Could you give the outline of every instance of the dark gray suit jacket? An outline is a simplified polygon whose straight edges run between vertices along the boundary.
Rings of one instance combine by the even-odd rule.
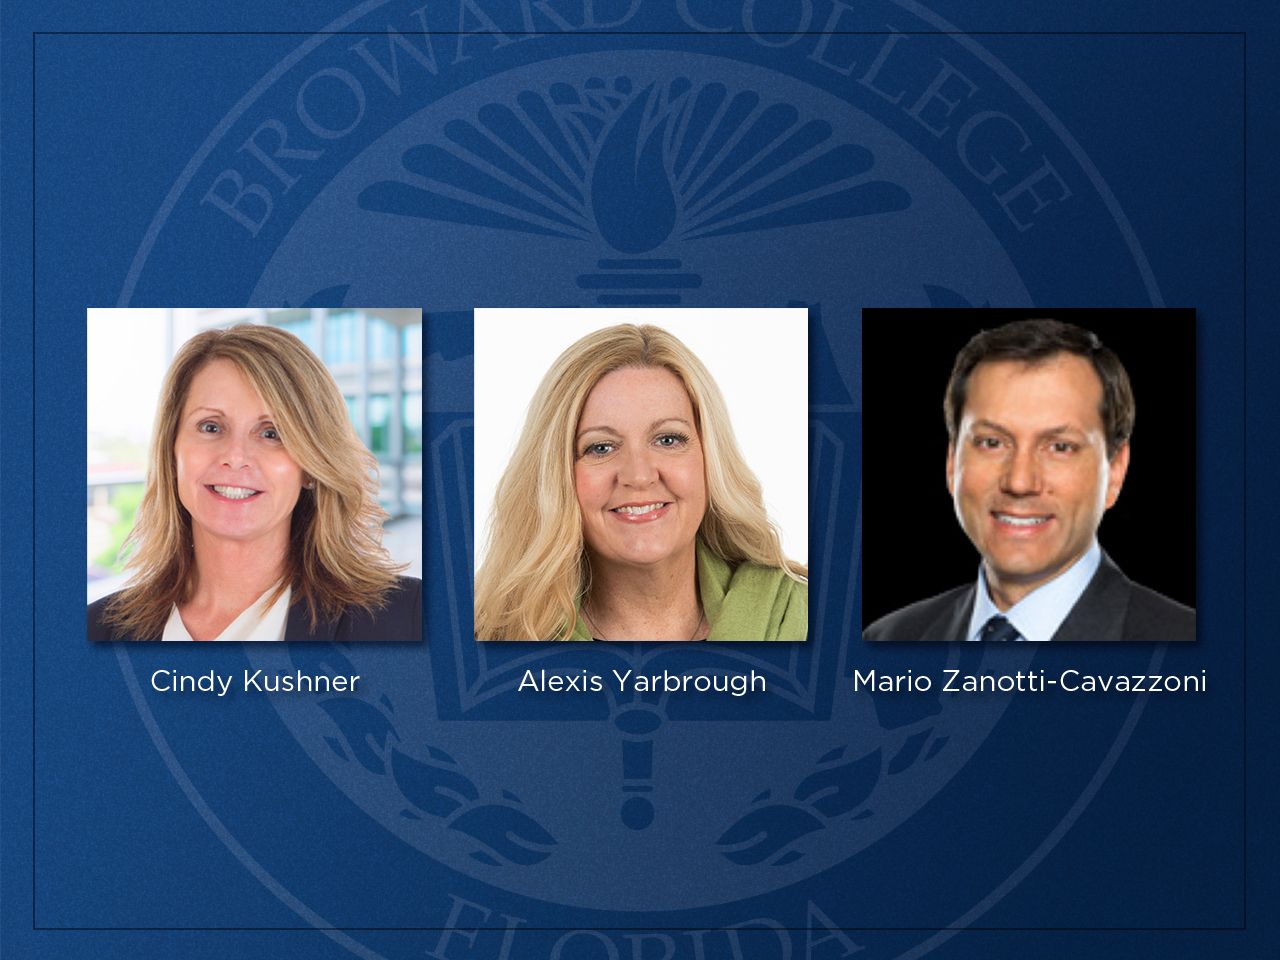
[[[1129,580],[1104,552],[1098,570],[1053,637],[1053,641],[1102,641],[1177,642],[1194,641],[1196,637],[1196,611]],[[976,582],[915,603],[882,617],[864,630],[863,638],[870,641],[962,641],[966,638],[975,600]]]
[[[373,641],[422,641],[422,623],[421,579],[399,576],[399,584],[388,594],[386,606],[371,615],[361,608],[350,608],[333,621],[322,621],[312,630],[307,606],[302,603],[293,603],[288,610],[284,641],[352,642]],[[123,637],[103,622],[103,612],[112,595],[91,603],[87,613],[88,639],[97,641],[140,640],[160,641],[160,637]]]

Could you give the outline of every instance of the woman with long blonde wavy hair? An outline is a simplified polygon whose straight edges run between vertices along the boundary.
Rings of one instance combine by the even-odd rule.
[[[89,606],[89,638],[103,640],[416,640],[421,638],[421,583],[403,576],[382,547],[376,461],[352,429],[341,393],[326,368],[297,337],[277,327],[247,324],[201,332],[182,345],[166,374],[152,436],[145,490],[125,551],[132,575],[124,589]]]
[[[572,345],[555,361],[536,392],[515,451],[497,487],[487,551],[475,581],[475,636],[482,640],[804,640],[807,633],[807,569],[784,556],[779,536],[765,511],[761,486],[739,452],[722,394],[703,364],[681,341],[660,327],[624,324],[593,332]]]

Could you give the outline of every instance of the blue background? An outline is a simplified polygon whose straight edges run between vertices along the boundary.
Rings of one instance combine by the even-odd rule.
[[[252,241],[190,191],[179,199],[146,255],[134,261],[171,187],[238,99],[347,6],[315,3],[305,13],[234,3],[151,11],[69,4],[5,10],[4,53],[3,531],[3,950],[15,956],[630,956],[779,957],[783,939],[794,956],[993,956],[1265,955],[1276,924],[1263,885],[1274,878],[1274,655],[1275,407],[1275,25],[1193,4],[1029,10],[1018,4],[943,3],[932,6],[1018,79],[1012,95],[984,73],[982,98],[1017,115],[1079,194],[1049,226],[1020,234],[934,139],[804,53],[813,39],[744,34],[739,17],[693,1],[696,17],[733,26],[727,35],[700,35],[664,5],[643,3],[622,29],[684,35],[552,35],[502,46],[474,37],[463,63],[442,55],[437,79],[409,73],[398,98],[370,99],[361,136],[336,139]],[[795,696],[731,702],[694,698],[668,705],[648,759],[629,759],[618,704],[513,697],[508,688],[529,654],[539,669],[604,669],[642,654],[624,649],[478,652],[469,640],[469,307],[594,303],[572,280],[615,251],[597,237],[563,265],[556,244],[426,216],[388,223],[384,234],[318,211],[344,173],[390,170],[359,151],[404,120],[406,102],[461,118],[487,97],[491,75],[547,87],[602,52],[635,74],[635,50],[671,79],[699,56],[718,57],[726,85],[760,90],[759,71],[777,71],[776,97],[844,134],[872,115],[917,153],[897,174],[915,199],[938,177],[971,205],[939,193],[916,244],[855,219],[772,225],[723,243],[679,248],[705,285],[683,295],[683,305],[811,306],[813,641],[787,651],[668,654],[654,666],[758,667]],[[265,653],[235,649],[190,656],[90,646],[82,640],[84,310],[87,306],[336,303],[347,297],[425,308],[428,393],[428,641],[419,649],[289,651],[297,667],[336,669],[347,655],[387,703],[323,707],[331,727],[295,725],[265,697],[217,701],[144,695],[131,685],[159,666],[237,671]],[[1198,583],[1201,640],[1194,648],[1036,651],[1034,667],[1209,673],[1208,694],[1151,698],[1022,696],[958,706],[927,697],[852,697],[852,669],[940,671],[948,651],[865,651],[859,638],[859,476],[893,454],[860,449],[861,306],[996,306],[1195,306],[1200,321]],[[712,872],[677,840],[699,808],[737,810],[727,768],[744,784],[768,783],[784,804],[760,807],[758,860]],[[412,832],[389,828],[341,769],[396,787],[423,822],[476,840],[503,868],[423,853]],[[1017,90],[1043,100],[1099,171],[1150,264],[1145,279],[1113,211]],[[659,812],[651,831],[619,824],[617,804],[593,808],[594,787],[616,794],[619,774],[652,785]],[[550,857],[594,836],[607,846],[536,886],[512,877],[521,855]],[[687,906],[628,904],[625,875],[680,890],[690,874],[715,894]],[[533,811],[572,769],[596,771],[562,801],[583,827],[546,832]],[[883,793],[895,775],[947,757],[972,732],[971,756],[909,797]],[[806,792],[763,758],[787,744],[830,792]],[[196,170],[206,186],[252,128],[253,110]],[[953,37],[921,37],[917,63],[969,65]],[[850,820],[866,813],[893,820],[895,803],[910,805],[894,828],[859,847]],[[903,10],[847,24],[846,29],[936,30]],[[349,59],[353,36],[320,43],[308,70]],[[257,118],[287,111],[294,89],[265,89]],[[317,228],[355,264],[329,275]],[[515,34],[520,5],[477,4]],[[1012,670],[1002,655],[964,653],[958,665]],[[457,5],[431,6],[434,29],[457,30]],[[419,5],[358,22],[376,35]],[[759,10],[756,30],[792,28],[790,3],[775,23]],[[544,756],[546,782],[528,776],[527,752]],[[503,915],[524,921],[504,955]],[[311,751],[316,729],[331,730],[330,755]],[[289,286],[290,267],[312,261],[316,274]],[[473,942],[437,928],[486,926]],[[623,16],[628,5],[598,3],[597,18]],[[676,761],[703,754],[704,780]],[[817,2],[811,29],[820,30],[832,8]]]

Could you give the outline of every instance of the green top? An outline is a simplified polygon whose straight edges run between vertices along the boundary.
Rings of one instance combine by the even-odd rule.
[[[807,583],[797,581],[782,570],[745,562],[734,568],[698,540],[697,545],[697,570],[702,605],[710,627],[708,641],[802,641],[806,639],[808,626]],[[580,614],[569,640],[592,640],[591,634]]]

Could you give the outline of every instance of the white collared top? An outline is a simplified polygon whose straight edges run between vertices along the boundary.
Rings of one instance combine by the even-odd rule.
[[[1049,641],[1057,631],[1094,576],[1101,562],[1101,550],[1096,538],[1087,551],[1064,572],[1031,592],[1007,611],[1000,611],[990,597],[981,563],[978,575],[973,612],[970,619],[966,640],[973,641],[980,640],[983,627],[992,616],[1001,615],[1008,619],[1024,639],[1030,641]]]
[[[215,640],[220,641],[283,641],[287,622],[287,616],[291,595],[291,588],[287,587],[274,604],[267,605],[267,601],[275,586],[274,584],[229,624]],[[165,626],[161,641],[193,641],[175,605]]]

